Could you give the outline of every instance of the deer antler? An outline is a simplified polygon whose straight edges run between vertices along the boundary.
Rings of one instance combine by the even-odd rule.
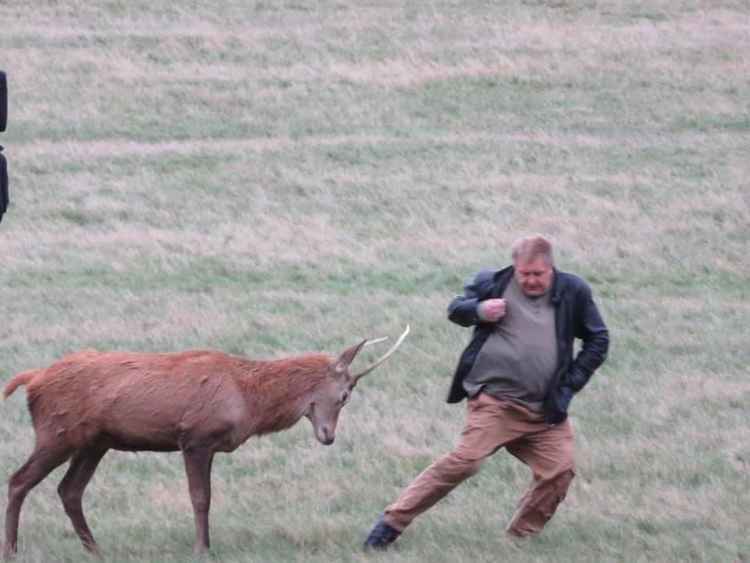
[[[352,380],[351,383],[352,387],[356,384],[359,379],[377,367],[388,359],[397,349],[410,331],[410,327],[408,324],[404,331],[390,349],[381,357],[362,371],[352,376]],[[382,341],[386,338],[381,338],[373,341],[368,341],[368,344]]]

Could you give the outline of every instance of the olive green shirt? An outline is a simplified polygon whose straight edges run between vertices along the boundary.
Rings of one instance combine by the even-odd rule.
[[[481,349],[471,370],[463,382],[464,388],[471,398],[481,391],[500,399],[507,399],[519,402],[534,410],[541,411],[544,398],[557,366],[557,349],[554,308],[550,301],[550,291],[539,297],[529,297],[525,295],[516,280],[512,279],[503,294],[506,304],[506,312]]]

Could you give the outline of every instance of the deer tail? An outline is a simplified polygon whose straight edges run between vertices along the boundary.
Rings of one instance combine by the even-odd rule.
[[[28,384],[36,375],[40,374],[45,370],[41,369],[34,369],[32,370],[24,371],[14,376],[6,385],[3,392],[3,398],[8,398],[19,386]]]

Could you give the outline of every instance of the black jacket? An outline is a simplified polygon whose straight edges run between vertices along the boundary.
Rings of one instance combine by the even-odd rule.
[[[605,360],[609,344],[608,331],[593,300],[591,290],[584,280],[574,275],[555,270],[551,291],[551,302],[554,308],[558,351],[558,368],[544,400],[545,420],[552,425],[561,422],[567,417],[568,407],[572,397],[586,385],[593,373]],[[465,285],[463,296],[456,297],[448,306],[448,319],[462,326],[475,326],[472,339],[460,357],[447,400],[450,404],[459,402],[467,396],[462,383],[474,364],[479,352],[497,323],[481,321],[477,314],[477,304],[487,299],[500,297],[513,276],[513,266],[497,271],[485,270],[478,273],[473,280]],[[582,347],[574,359],[574,338],[582,339]]]

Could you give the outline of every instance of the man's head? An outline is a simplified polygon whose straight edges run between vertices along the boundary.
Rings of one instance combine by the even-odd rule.
[[[537,297],[546,293],[551,287],[554,274],[554,260],[551,242],[541,235],[534,235],[517,240],[512,247],[512,255],[514,270],[514,277],[526,296]]]

